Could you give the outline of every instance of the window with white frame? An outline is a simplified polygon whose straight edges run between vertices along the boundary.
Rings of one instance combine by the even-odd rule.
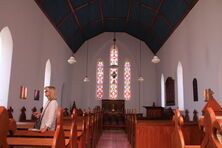
[[[165,107],[165,85],[164,76],[162,73],[161,78],[161,106],[164,107]]]
[[[0,32],[0,67],[1,71],[0,76],[1,87],[0,96],[0,106],[5,106],[7,109],[8,105],[8,102],[9,88],[11,72],[12,55],[13,51],[13,42],[11,32],[9,28],[10,27],[4,27]]]
[[[178,97],[178,106],[180,110],[184,110],[184,95],[183,80],[183,70],[181,62],[179,62],[177,68],[177,83]]]
[[[49,58],[46,62],[45,69],[44,85],[44,87],[49,86],[51,81],[51,63]],[[44,94],[43,99],[43,107],[45,105],[48,99],[47,100],[47,96],[46,98]]]

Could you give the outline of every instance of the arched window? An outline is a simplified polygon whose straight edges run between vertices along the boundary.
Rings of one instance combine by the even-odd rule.
[[[51,78],[51,63],[49,59],[48,59],[45,66],[45,72],[44,83],[44,87],[47,86],[51,85],[50,84]],[[47,101],[47,99],[44,95],[43,100],[43,107]]]
[[[2,42],[1,31],[0,33],[0,64],[2,60]]]
[[[118,67],[117,69],[118,65],[118,49],[116,48],[112,48],[110,51],[110,65],[111,67],[109,71],[110,71],[109,74],[109,82],[110,80],[109,87],[109,98],[112,99],[117,99],[118,95]]]
[[[96,79],[97,80],[96,83],[97,83],[96,88],[96,95],[97,99],[102,99],[104,94],[103,86],[104,78],[104,64],[102,60],[100,60],[97,62],[97,66]]]
[[[129,61],[126,61],[124,65],[124,96],[125,100],[130,100],[131,96],[131,65]]]
[[[164,107],[165,107],[165,86],[164,83],[165,85],[164,81],[165,83],[164,79],[164,75],[162,73],[161,78],[161,106]]]
[[[198,101],[198,85],[197,80],[195,77],[193,80],[193,99],[194,101]]]
[[[177,82],[178,96],[178,106],[180,110],[184,110],[184,96],[183,81],[183,70],[181,62],[179,62],[177,68]]]
[[[13,42],[10,30],[8,27],[4,27],[0,32],[0,67],[1,71],[0,76],[1,87],[0,96],[0,106],[5,106],[7,109],[8,103],[9,85],[10,84],[11,66],[12,59],[13,47]]]

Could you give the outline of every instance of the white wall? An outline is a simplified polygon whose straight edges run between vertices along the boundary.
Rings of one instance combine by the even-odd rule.
[[[86,49],[86,43],[83,44],[75,55],[77,59],[77,64],[73,65],[72,80],[73,85],[72,92],[72,97],[70,105],[75,99],[77,107],[87,108],[89,107],[93,107],[96,105],[100,105],[100,101],[96,100],[96,63],[99,58],[104,59],[104,71],[105,75],[104,84],[104,99],[108,99],[109,81],[108,76],[109,72],[108,68],[109,64],[109,55],[110,49],[113,44],[113,33],[103,33],[89,40],[89,65],[88,74],[90,79],[90,83],[84,83],[83,79],[85,75]],[[118,87],[119,93],[118,99],[123,99],[123,71],[124,61],[128,58],[132,65],[131,69],[132,73],[131,77],[132,91],[132,97],[130,101],[126,101],[126,108],[134,108],[139,109],[139,102],[138,95],[139,97],[138,88],[138,80],[137,80],[139,76],[138,72],[139,62],[139,40],[125,33],[116,33],[116,44],[119,50],[119,83]],[[150,62],[153,55],[148,47],[142,42],[142,74],[145,80],[141,87],[141,106],[148,105],[152,105],[153,102],[156,101],[156,69],[155,65]],[[141,107],[141,112],[145,112],[145,109]]]
[[[31,108],[36,106],[38,111],[42,104],[42,92],[44,84],[44,76],[45,64],[48,58],[51,60],[52,69],[51,82],[52,85],[56,86],[58,94],[58,101],[60,105],[64,106],[68,106],[69,101],[71,92],[71,85],[70,81],[71,71],[71,65],[67,65],[67,58],[71,55],[71,51],[40,9],[34,1],[30,0],[21,0],[17,1],[11,0],[0,0],[0,29],[6,26],[8,26],[11,32],[13,40],[13,50],[12,65],[10,85],[9,92],[9,99],[8,106],[12,106],[14,109],[14,116],[17,120],[20,113],[21,106],[27,106],[27,118],[30,118]],[[19,90],[21,85],[28,86],[28,100],[23,100],[19,99]],[[41,97],[39,101],[33,101],[34,89],[38,89],[41,90]],[[63,93],[60,91],[63,89]]]
[[[222,13],[222,0],[200,0],[194,7],[175,31],[163,46],[158,53],[161,60],[160,64],[157,67],[158,75],[156,76],[160,79],[157,82],[160,84],[161,73],[165,74],[164,75],[165,79],[170,76],[176,80],[176,73],[178,61],[181,61],[183,67],[184,85],[184,89],[185,109],[189,109],[192,116],[193,109],[197,109],[199,111],[199,115],[201,115],[201,111],[205,104],[203,97],[203,90],[207,88],[211,88],[215,93],[215,97],[221,105],[222,101],[222,57],[221,59],[222,51],[222,17],[220,16]],[[197,78],[198,83],[199,99],[198,103],[193,101],[193,89],[192,84],[193,78]],[[160,86],[158,85],[159,89],[158,89],[160,97]],[[177,84],[175,81],[175,85]],[[175,87],[175,91],[177,90]]]

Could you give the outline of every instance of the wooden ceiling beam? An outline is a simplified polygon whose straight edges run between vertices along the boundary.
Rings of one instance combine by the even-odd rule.
[[[79,21],[79,19],[77,15],[75,10],[72,5],[71,0],[67,0],[68,5],[72,13],[73,17],[74,17],[79,28],[82,33],[83,33],[83,29]]]
[[[159,44],[161,48],[162,46],[165,42],[171,35],[174,31],[184,19],[190,11],[195,5],[199,0],[193,0],[191,4],[190,6],[189,4],[189,9],[188,7],[186,11],[183,15],[183,16],[180,17],[180,21],[179,19],[176,24],[172,27],[171,27],[169,32],[166,36],[165,38],[160,39],[158,44]]]
[[[102,0],[99,0],[99,3],[98,3],[100,15],[103,27],[104,27],[104,19],[102,5]]]
[[[187,4],[185,5],[189,6],[189,4],[187,0],[182,0]]]
[[[87,1],[82,4],[73,8],[77,11],[87,6],[91,3],[94,3],[98,0],[89,0]]]
[[[127,15],[126,20],[127,25],[128,24],[131,12],[132,8],[132,0],[129,0],[129,6]]]
[[[147,30],[149,33],[152,29],[157,19],[157,15],[158,16],[160,12],[159,11],[161,7],[165,0],[161,0],[161,1],[157,9],[155,10],[156,14],[153,18],[150,26],[149,25]]]
[[[69,16],[69,14],[65,16],[59,21],[59,23],[55,26],[59,28]]]

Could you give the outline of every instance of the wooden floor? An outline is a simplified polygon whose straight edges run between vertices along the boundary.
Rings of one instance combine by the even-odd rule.
[[[121,130],[104,130],[97,146],[97,148],[131,148],[131,147],[127,139],[127,136],[125,132]]]

